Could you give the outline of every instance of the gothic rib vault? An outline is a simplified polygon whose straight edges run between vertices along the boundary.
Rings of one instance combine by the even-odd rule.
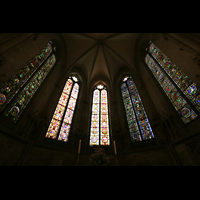
[[[113,84],[113,81],[118,71],[121,67],[128,67],[130,71],[134,71],[134,63],[135,47],[136,41],[140,34],[138,33],[81,33],[77,34],[71,33],[62,33],[63,36],[66,42],[67,52],[67,61],[66,65],[68,69],[74,66],[81,66],[81,68],[85,74],[88,82],[89,82],[95,79],[95,77],[99,77],[102,76],[107,79]]]

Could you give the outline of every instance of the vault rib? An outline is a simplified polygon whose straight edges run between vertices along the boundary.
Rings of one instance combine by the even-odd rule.
[[[70,66],[63,74],[64,74],[71,70],[72,67],[82,58],[87,54],[94,48],[98,45],[98,42],[95,44],[87,50],[73,62]]]
[[[105,46],[113,52],[121,59],[123,60],[123,61],[132,72],[138,76],[139,76],[137,72],[132,68],[134,67],[130,67],[132,66],[124,59],[126,58],[124,58],[119,54],[112,48],[106,44],[104,43]]]
[[[98,46],[94,59],[90,73],[89,78],[90,81],[91,77],[94,67],[97,57],[99,50],[100,46],[98,42],[97,45],[98,43]],[[89,81],[88,80],[88,82],[89,82]]]

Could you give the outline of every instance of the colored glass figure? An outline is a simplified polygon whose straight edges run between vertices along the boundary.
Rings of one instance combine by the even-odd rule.
[[[18,92],[33,75],[36,70],[40,67],[51,53],[52,51],[52,47],[50,43],[49,43],[36,55],[26,64],[20,69],[18,73],[12,76],[8,81],[3,83],[3,84],[0,88],[0,98],[3,94],[5,96],[4,100],[0,102],[0,110],[1,112],[14,97]]]
[[[190,101],[197,109],[200,113],[200,107],[199,100],[198,96],[200,95],[200,88],[180,69],[173,63],[171,61],[155,44],[151,43],[149,47],[149,52],[156,61],[158,62],[160,66],[171,79],[175,84],[186,96]]]
[[[58,141],[59,140],[66,142],[68,141],[69,134],[72,122],[73,115],[74,113],[78,95],[79,91],[79,84],[74,82],[78,82],[77,78],[74,80],[74,77],[69,77],[69,78],[66,83],[63,90],[56,108],[52,119],[46,134],[46,137],[50,138],[55,139],[58,137]]]
[[[38,72],[32,77],[28,83],[24,88],[17,96],[15,100],[12,104],[13,105],[8,106],[8,108],[6,108],[4,115],[10,119],[14,122],[16,122],[27,105],[47,75],[56,62],[56,58],[54,54],[52,54],[47,60],[46,62]]]
[[[166,75],[164,71],[148,53],[145,58],[145,61],[147,65],[162,88],[170,100],[174,107],[177,111],[181,118],[185,124],[189,123],[194,120],[198,117],[195,112],[191,108],[187,102],[186,99],[183,98],[176,88],[176,86]],[[187,92],[192,95],[194,95],[196,91],[196,89],[195,85],[192,85],[188,90]],[[162,79],[160,79],[160,75],[162,74]],[[187,79],[185,83],[186,85],[187,83]],[[195,100],[199,100],[197,97]]]
[[[91,117],[90,137],[90,146],[99,145],[110,145],[109,127],[108,110],[107,90],[106,90],[105,86],[99,84],[93,92],[92,114]]]
[[[129,129],[131,136],[132,141],[140,141],[154,138],[154,135],[152,130],[148,119],[146,113],[136,86],[131,77],[130,77],[123,79],[123,83],[121,87],[123,100],[124,101],[124,105],[127,115],[127,120],[129,125]],[[160,76],[159,72],[157,76]]]

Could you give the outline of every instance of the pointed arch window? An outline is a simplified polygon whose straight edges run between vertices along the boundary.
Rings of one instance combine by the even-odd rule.
[[[185,124],[189,123],[198,118],[198,116],[188,103],[188,99],[196,107],[199,112],[200,110],[200,90],[196,84],[181,70],[173,63],[171,61],[157,46],[150,42],[150,44],[147,50],[148,52],[145,58],[145,62],[164,91]]]
[[[100,84],[95,87],[93,91],[92,111],[91,119],[90,134],[90,143],[89,141],[90,146],[99,145],[110,145],[109,127],[108,108],[108,104],[107,89],[105,85]]]
[[[52,46],[53,43],[50,41],[45,47],[44,49],[43,49],[34,57],[15,75],[5,83],[3,85],[1,88],[0,95],[0,111],[2,111],[5,107],[4,116],[6,117],[13,122],[16,123],[25,108],[44,80],[56,62],[56,58],[54,54],[52,52],[52,48],[54,49]],[[11,104],[7,105],[11,100],[13,100]]]
[[[76,105],[79,91],[79,86],[77,77],[73,76],[70,76],[67,81],[65,85],[61,95],[58,103],[51,121],[49,126],[45,137],[56,139],[66,142],[68,141],[69,134],[71,127],[73,117],[75,110]]]
[[[135,84],[131,76],[126,76],[123,80],[121,87],[122,96],[126,113],[127,120],[130,134],[132,142],[141,141],[154,138],[154,135],[152,130],[147,116],[143,105],[139,94]]]
[[[24,87],[24,86],[31,78],[37,70],[38,69],[39,69],[52,52],[52,44],[54,44],[50,41],[40,52],[30,59],[28,63],[27,63],[14,75],[5,82],[4,82],[0,88],[0,112],[2,111],[15,96],[19,91],[20,89]]]

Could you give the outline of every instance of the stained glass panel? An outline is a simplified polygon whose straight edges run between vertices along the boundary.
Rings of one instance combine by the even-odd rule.
[[[127,120],[129,128],[131,139],[134,143],[136,141],[140,141],[142,140],[140,134],[138,126],[133,108],[129,94],[128,89],[126,83],[123,83],[121,87],[121,90],[123,98],[124,105],[126,113]],[[128,78],[125,80],[126,81]]]
[[[142,139],[145,140],[154,138],[154,135],[149,122],[143,105],[139,94],[135,84],[132,79],[128,79],[127,82],[127,83],[131,97],[131,98],[135,112],[137,120],[139,124],[140,130],[142,135]]]
[[[171,80],[166,76],[162,68],[159,67],[152,57],[148,54],[147,54],[145,58],[145,61],[147,65],[152,72],[154,76],[161,86],[170,100],[174,107],[176,109],[184,123],[186,123],[186,124],[196,119],[197,117],[196,113],[193,111],[187,102],[181,95],[177,90],[175,84],[173,84]],[[192,94],[193,95],[192,93],[195,93],[196,90],[195,87],[191,87],[187,92]],[[157,74],[162,74],[162,79],[158,78],[161,77]],[[185,115],[186,111],[188,111],[187,114],[186,113]],[[194,86],[196,85],[191,85]]]
[[[100,92],[97,88],[95,91],[94,89],[93,96],[92,113],[91,120],[90,137],[90,146],[97,145],[99,145],[99,106],[100,96]]]
[[[101,129],[100,136],[101,136],[100,140],[101,145],[108,145],[110,144],[109,133],[109,128],[108,113],[107,96],[107,92],[104,88],[102,91],[101,89]]]
[[[62,140],[66,142],[68,139],[70,129],[71,125],[74,112],[76,103],[79,90],[79,86],[76,82],[73,87],[69,101],[67,108],[67,110],[65,114],[61,129],[60,133],[59,134],[58,140]]]
[[[75,106],[76,102],[76,98],[75,100],[71,95],[71,97],[69,101],[68,108],[71,110],[73,110]]]
[[[175,84],[186,96],[197,109],[200,113],[200,106],[199,102],[200,92],[200,88],[180,69],[173,63],[171,61],[155,44],[151,43],[151,44],[149,47],[149,51],[153,58],[158,62],[161,67],[169,76]]]
[[[107,95],[107,91],[103,85],[98,85],[94,91],[93,94],[92,114],[91,119],[90,139],[90,146],[97,145],[110,145],[109,130],[108,111]]]
[[[26,64],[20,69],[18,73],[13,76],[6,82],[0,87],[0,100],[0,110],[1,112],[6,106],[14,97],[18,92],[32,76],[36,70],[40,67],[51,53],[52,51],[52,47],[50,43],[49,43],[36,55]],[[5,98],[2,99],[2,97],[3,97]]]
[[[13,122],[16,122],[19,117],[37,90],[49,72],[54,65],[56,61],[55,55],[53,53],[48,59],[44,65],[42,67],[32,78],[26,86],[18,95],[15,101],[6,109],[4,114],[5,116],[10,118]],[[16,112],[13,112],[14,111]]]
[[[73,81],[70,79],[68,79],[66,83],[62,93],[60,97],[59,102],[57,106],[52,119],[48,129],[47,132],[46,137],[54,139],[56,139],[61,122],[64,112],[69,96],[69,94],[71,90]]]

